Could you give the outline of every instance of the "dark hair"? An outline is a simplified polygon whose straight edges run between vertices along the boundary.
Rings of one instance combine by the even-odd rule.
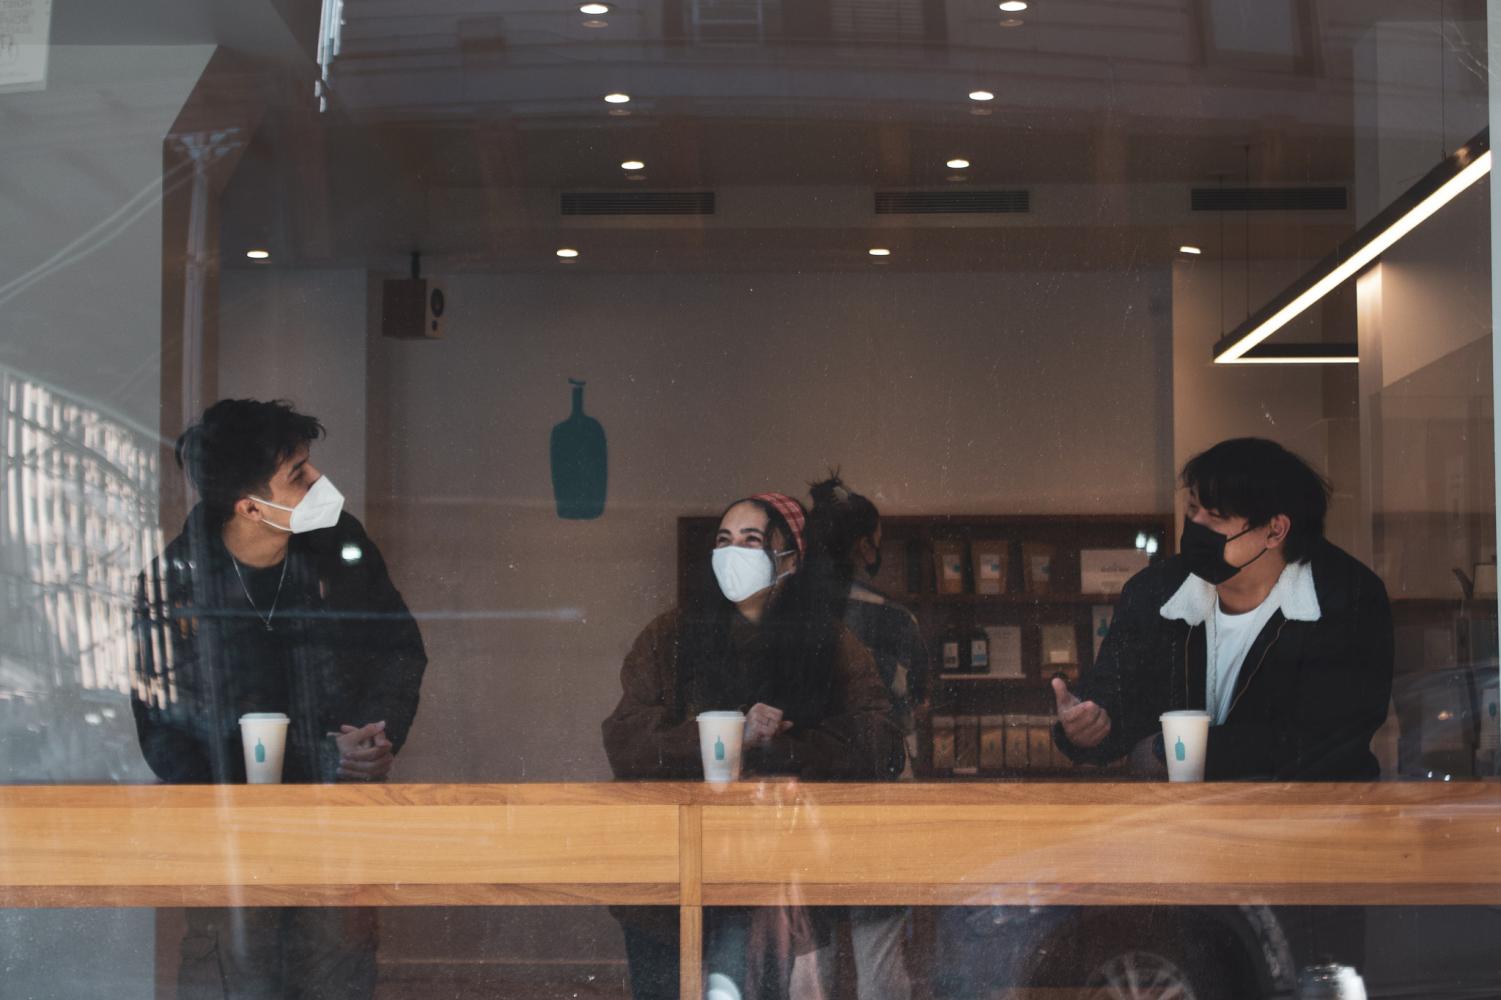
[[[800,560],[799,570],[786,580],[765,611],[759,625],[766,670],[753,681],[754,689],[745,693],[751,703],[762,702],[782,708],[786,719],[802,727],[816,727],[826,714],[832,693],[839,636],[836,621],[823,588],[816,586],[803,570],[806,560]],[[696,693],[719,699],[723,692],[739,689],[745,679],[731,675],[731,629],[735,608],[723,595],[712,573],[708,569],[689,591],[688,603],[681,609],[682,627],[678,643],[680,697],[690,702]],[[785,518],[770,504],[754,498],[736,501],[725,508],[719,519],[740,503],[751,503],[767,515],[766,554],[775,567],[777,551],[796,550],[793,533]]]
[[[268,493],[271,479],[278,467],[302,447],[324,435],[324,428],[316,418],[296,412],[289,402],[228,399],[215,403],[205,411],[199,421],[185,430],[176,442],[175,458],[198,492],[210,517],[221,521],[228,518],[236,501],[251,493]]]
[[[1324,538],[1325,522],[1331,488],[1329,482],[1301,458],[1274,441],[1249,437],[1226,440],[1189,459],[1181,472],[1181,486],[1194,489],[1202,507],[1217,514],[1245,518],[1252,527],[1264,526],[1279,514],[1286,515],[1292,524],[1284,543],[1284,554],[1289,563],[1308,560],[1317,542]]]
[[[880,524],[880,515],[874,504],[865,497],[848,489],[835,470],[831,470],[828,478],[810,486],[813,505],[807,524],[807,542],[810,563],[825,562],[846,592],[858,569],[854,560],[854,548],[860,540],[874,535]]]

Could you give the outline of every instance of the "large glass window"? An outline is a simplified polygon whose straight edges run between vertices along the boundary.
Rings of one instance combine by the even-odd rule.
[[[1481,0],[527,0],[2,0],[0,30],[0,952],[17,996],[497,996],[801,998],[1481,996],[1499,992],[1501,802],[1488,40],[1501,7]]]

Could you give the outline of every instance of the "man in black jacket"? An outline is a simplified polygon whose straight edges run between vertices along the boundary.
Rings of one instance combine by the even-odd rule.
[[[1138,573],[1124,589],[1099,655],[1075,696],[1060,679],[1053,682],[1058,711],[1054,740],[1075,762],[1106,763],[1130,754],[1136,766],[1161,774],[1164,760],[1159,715],[1168,710],[1204,709],[1212,713],[1205,779],[1373,780],[1380,768],[1370,749],[1371,738],[1387,717],[1393,674],[1392,618],[1385,588],[1372,571],[1323,538],[1329,486],[1308,464],[1272,441],[1248,438],[1222,442],[1189,461],[1181,477],[1189,501],[1179,554]]]
[[[157,776],[170,783],[242,783],[247,778],[237,720],[247,712],[282,712],[289,717],[282,781],[291,783],[380,780],[388,774],[414,719],[426,657],[419,630],[387,573],[381,554],[355,518],[342,511],[342,496],[309,461],[310,444],[324,432],[317,420],[280,403],[227,399],[214,405],[178,440],[176,456],[201,496],[182,531],[139,579],[136,607],[136,687],[132,701],[142,752]],[[371,911],[290,909],[189,910],[179,987],[180,997],[370,997],[375,983],[375,922]]]

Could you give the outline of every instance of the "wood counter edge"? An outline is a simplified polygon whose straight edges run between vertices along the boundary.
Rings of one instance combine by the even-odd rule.
[[[493,784],[179,785],[0,785],[0,809],[272,807],[596,806],[602,805],[738,807],[807,805],[958,806],[1030,806],[1105,805],[1154,807],[1178,804],[1294,806],[1341,805],[1439,808],[1480,807],[1501,809],[1501,779],[1462,782],[1282,783],[1217,783],[1183,784],[1130,782],[962,783],[823,783],[788,781],[745,782],[717,788],[700,783],[644,782]]]

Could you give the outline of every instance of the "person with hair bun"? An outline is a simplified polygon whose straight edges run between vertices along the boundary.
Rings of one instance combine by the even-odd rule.
[[[606,754],[617,779],[701,780],[703,776],[696,716],[705,711],[738,710],[746,713],[741,775],[746,779],[783,775],[809,780],[873,780],[901,772],[905,756],[900,733],[890,720],[891,702],[869,653],[840,622],[818,581],[803,572],[806,556],[804,507],[785,493],[763,493],[734,502],[721,515],[711,557],[712,573],[704,573],[682,607],[663,613],[638,635],[621,668],[621,701],[602,725]],[[805,910],[731,907],[705,910],[705,987],[729,997],[781,998],[789,993],[793,954],[813,948]],[[619,907],[612,910],[624,929],[632,990],[636,1000],[677,997],[679,972],[677,914],[656,908]]]
[[[885,596],[861,578],[877,576],[881,561],[881,527],[879,511],[869,499],[849,489],[835,472],[810,488],[812,505],[808,528],[809,558],[807,572],[812,583],[831,596],[839,617],[872,655],[892,703],[891,722],[903,733],[909,764],[900,777],[911,778],[911,761],[916,757],[916,717],[924,710],[929,668],[927,649],[912,611]],[[904,939],[910,910],[906,907],[855,906],[841,912],[849,921],[858,1000],[909,1000],[912,990],[905,962]],[[799,957],[795,975],[800,985],[815,976],[817,981],[800,992],[832,996],[837,958],[832,940],[808,955]],[[825,920],[842,915],[825,911]]]

